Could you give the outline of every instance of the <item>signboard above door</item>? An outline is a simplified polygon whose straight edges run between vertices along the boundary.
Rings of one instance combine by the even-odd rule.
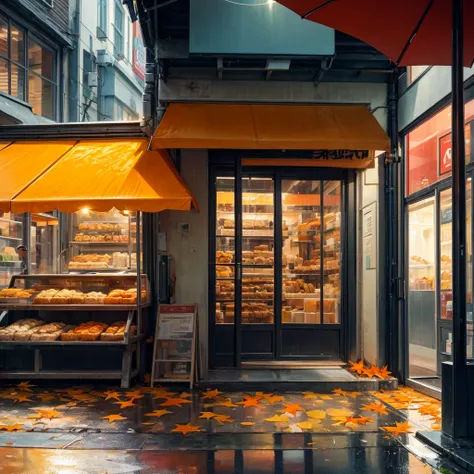
[[[334,30],[318,24],[304,20],[294,13],[277,3],[267,0],[190,0],[190,38],[189,47],[190,53],[199,54],[219,54],[223,55],[244,54],[286,56],[312,56],[333,55],[335,50]]]

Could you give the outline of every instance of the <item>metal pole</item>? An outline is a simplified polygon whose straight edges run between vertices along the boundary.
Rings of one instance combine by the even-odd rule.
[[[453,176],[452,197],[453,288],[453,352],[452,411],[453,416],[452,425],[452,434],[455,439],[467,435],[467,395],[465,390],[466,384],[466,190],[465,151],[463,81],[463,0],[452,0],[452,55],[452,158]]]

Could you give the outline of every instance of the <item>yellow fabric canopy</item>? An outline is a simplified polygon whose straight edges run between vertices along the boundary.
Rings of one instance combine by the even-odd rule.
[[[152,148],[205,148],[291,150],[376,150],[389,151],[391,140],[366,106],[334,106],[318,105],[314,106],[294,105],[256,105],[181,103],[171,103],[168,108],[154,135]]]
[[[75,212],[83,208],[105,212],[115,208],[119,210],[157,212],[168,209],[177,210],[190,210],[192,205],[197,209],[197,204],[175,168],[168,154],[164,151],[148,151],[148,140],[138,139],[116,139],[112,140],[82,140],[46,170],[31,184],[15,197],[11,203],[11,210],[16,213],[30,212],[41,213],[56,209],[68,213]],[[24,167],[37,160],[37,156],[24,156]]]
[[[75,141],[59,141],[55,142],[24,142],[14,143],[0,150],[0,210],[4,212],[9,212],[12,200],[38,178],[41,174],[55,163],[60,157],[74,146]]]

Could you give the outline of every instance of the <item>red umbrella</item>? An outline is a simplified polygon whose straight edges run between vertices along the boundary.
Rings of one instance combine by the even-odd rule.
[[[474,20],[474,0],[276,0],[281,4],[296,12],[302,17],[354,36],[376,48],[398,65],[452,65],[452,154],[453,158],[452,187],[453,303],[453,360],[451,393],[443,393],[443,430],[454,437],[473,435],[466,420],[467,404],[466,340],[466,200],[464,135],[463,66],[471,66],[474,61],[474,30],[468,22]],[[449,372],[446,370],[443,380]]]
[[[374,47],[398,65],[402,66],[415,65],[452,65],[452,0],[277,0],[277,2],[289,8],[303,18],[322,24],[355,37]],[[471,24],[474,17],[474,0],[464,1],[464,65],[470,67],[474,61],[474,29]]]

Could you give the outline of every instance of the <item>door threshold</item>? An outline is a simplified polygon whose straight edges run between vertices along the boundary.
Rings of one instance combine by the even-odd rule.
[[[414,389],[419,392],[429,396],[438,400],[442,400],[442,390],[428,383],[423,379],[415,378],[411,378],[406,381],[407,386]]]
[[[321,360],[319,361],[247,361],[241,363],[242,368],[247,369],[301,369],[324,368],[330,369],[331,368],[340,368],[346,365],[345,362],[338,360]]]

